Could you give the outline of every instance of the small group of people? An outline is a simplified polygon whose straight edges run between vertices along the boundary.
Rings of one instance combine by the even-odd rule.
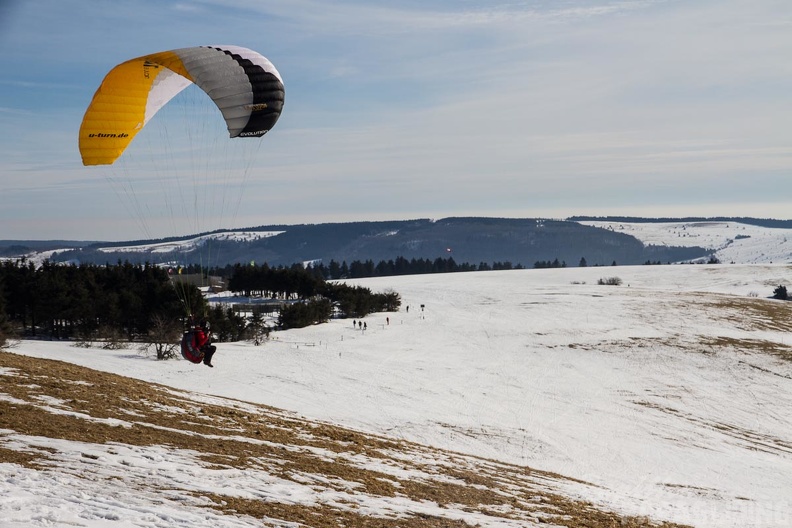
[[[357,329],[358,328],[362,330],[366,330],[367,328],[367,324],[363,321],[359,321],[353,320],[353,327]]]

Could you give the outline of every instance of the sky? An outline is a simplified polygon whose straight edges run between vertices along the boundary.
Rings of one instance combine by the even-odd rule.
[[[690,216],[747,216],[788,219],[792,199],[792,8],[786,0],[599,0],[454,2],[422,1],[203,0],[189,1],[138,0],[116,3],[82,0],[4,0],[0,10],[0,239],[128,240],[190,234],[203,230],[266,225],[473,216],[564,218],[573,215]],[[77,147],[77,134],[84,111],[105,74],[116,64],[148,53],[191,46],[222,44],[250,47],[271,59],[283,77],[287,100],[279,123],[262,140],[247,140],[246,168],[217,177],[212,171],[186,182],[178,167],[160,161],[211,155],[195,143],[187,155],[181,145],[182,133],[162,116],[171,152],[160,156],[161,141],[137,137],[131,147],[143,164],[132,168],[124,158],[111,168],[83,167]],[[175,113],[185,130],[193,129],[192,114]],[[220,122],[219,112],[200,111],[213,126]]]

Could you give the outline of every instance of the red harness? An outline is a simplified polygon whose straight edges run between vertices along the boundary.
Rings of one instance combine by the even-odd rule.
[[[190,330],[185,332],[181,341],[181,353],[184,358],[193,363],[201,363],[205,354],[196,345],[195,330]]]

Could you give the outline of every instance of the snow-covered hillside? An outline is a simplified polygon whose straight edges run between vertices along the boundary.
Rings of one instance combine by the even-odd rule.
[[[639,222],[633,223],[623,222],[585,221],[580,223],[628,234],[648,245],[675,246],[697,246],[715,250],[715,257],[722,263],[792,263],[792,229],[770,228],[736,222],[712,222],[708,221],[694,222]]]
[[[697,222],[626,222],[582,221],[581,224],[598,227],[633,236],[647,245],[683,247],[696,246],[712,250],[719,261],[725,263],[792,263],[792,229],[762,227],[738,222],[701,221]],[[150,256],[155,263],[165,254],[176,253],[189,254],[201,250],[209,240],[237,242],[253,241],[280,234],[284,231],[263,231],[239,230],[207,234],[173,241],[118,245],[109,244],[98,249],[105,253],[118,252],[122,254],[137,253]],[[51,257],[54,252],[61,253],[69,249],[54,249],[31,252],[25,256],[30,261],[38,264]],[[382,234],[391,236],[398,231],[389,231]],[[299,259],[309,263],[312,259]],[[389,255],[389,259],[399,255]]]
[[[763,263],[792,262],[792,229],[770,228],[736,222],[701,221],[697,222],[622,222],[584,221],[579,223],[628,234],[648,245],[673,246],[696,246],[712,249],[720,262],[727,263]],[[145,253],[191,252],[203,245],[209,239],[247,241],[276,235],[282,232],[238,231],[201,236],[174,242],[103,248],[102,251],[147,252]]]
[[[99,251],[108,252],[119,252],[168,253],[176,251],[185,253],[193,251],[201,247],[211,240],[226,241],[253,241],[272,236],[282,233],[282,231],[230,231],[226,232],[215,233],[188,238],[175,241],[133,245],[125,246],[110,246],[99,248]]]
[[[568,492],[625,513],[707,527],[779,527],[792,525],[792,414],[792,304],[768,299],[776,286],[792,284],[792,266],[721,264],[525,270],[391,277],[354,281],[377,291],[393,289],[403,297],[402,311],[366,317],[366,331],[355,328],[350,320],[336,320],[309,328],[275,333],[273,339],[258,347],[248,343],[219,344],[214,369],[181,361],[158,362],[134,351],[85,350],[54,342],[23,342],[13,351],[32,356],[53,358],[179,388],[264,404],[361,430],[555,472],[595,485],[567,485]],[[621,286],[599,285],[600,278],[620,278]],[[6,485],[4,493],[13,495],[13,486]]]

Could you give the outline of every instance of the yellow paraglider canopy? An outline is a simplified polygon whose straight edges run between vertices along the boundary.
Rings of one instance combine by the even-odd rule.
[[[79,147],[84,165],[112,164],[120,157],[135,136],[160,109],[191,83],[196,84],[210,97],[222,113],[231,137],[260,137],[272,128],[279,118],[284,102],[284,87],[280,74],[268,59],[250,49],[234,46],[203,46],[166,51],[140,57],[119,64],[107,74],[86,111],[80,128]]]

